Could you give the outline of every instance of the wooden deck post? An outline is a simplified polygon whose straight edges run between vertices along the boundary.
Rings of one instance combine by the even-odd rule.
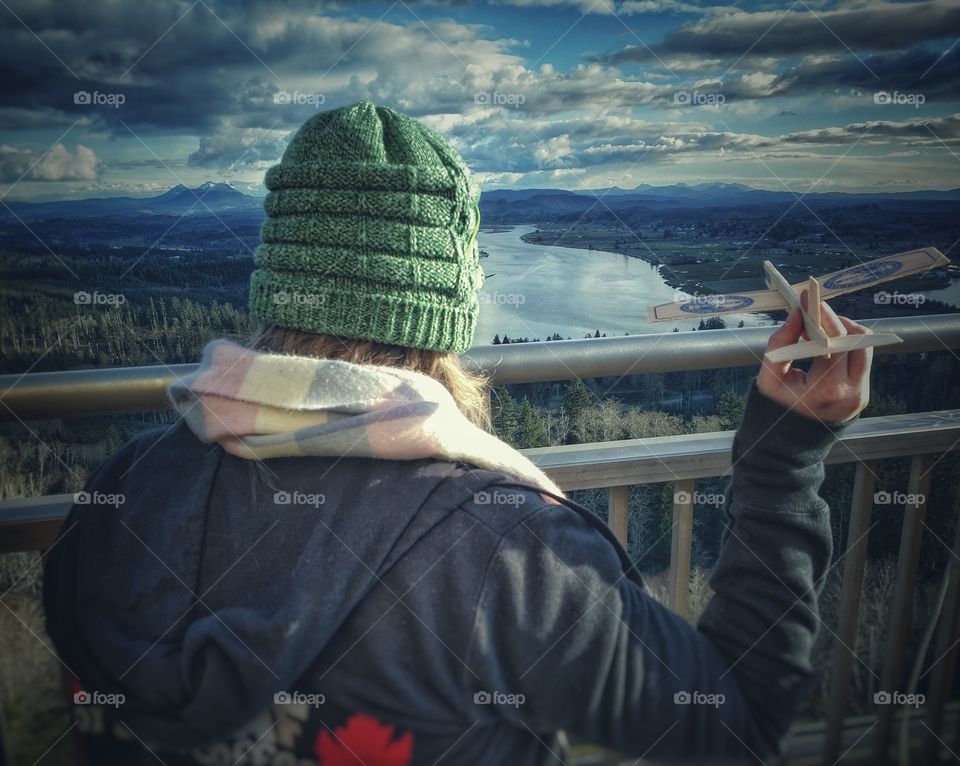
[[[912,457],[908,489],[912,502],[905,503],[901,542],[898,559],[894,598],[888,623],[888,634],[880,690],[891,694],[898,691],[901,679],[920,553],[926,504],[930,483],[930,470],[936,457],[930,453]],[[871,763],[877,766],[885,766],[889,761],[889,748],[896,705],[891,703],[878,706],[878,720]]]
[[[920,763],[937,763],[941,747],[945,705],[950,698],[960,644],[960,526],[958,526],[951,555],[948,559],[949,578],[933,656],[933,665],[927,669],[926,674],[934,674],[928,685],[929,702],[926,722],[926,738]]]
[[[822,763],[835,764],[839,757],[848,702],[849,684],[856,649],[855,645],[862,583],[867,550],[876,479],[876,461],[856,464],[851,511],[848,527],[846,550],[843,565],[843,579],[838,622],[834,651],[833,670],[826,736]]]
[[[674,485],[673,522],[671,542],[670,582],[670,608],[685,619],[688,615],[688,601],[693,523],[693,512],[695,489],[695,480],[676,481]]]
[[[625,549],[628,543],[628,498],[629,486],[614,486],[608,488],[608,525]]]

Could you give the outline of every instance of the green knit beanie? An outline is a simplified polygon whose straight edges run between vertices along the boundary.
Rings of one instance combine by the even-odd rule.
[[[484,282],[476,239],[479,222],[479,190],[460,155],[438,134],[402,113],[364,101],[309,118],[293,137],[279,164],[266,171],[266,216],[250,285],[250,312],[258,322],[310,332],[462,354],[472,343],[479,310],[477,292]]]

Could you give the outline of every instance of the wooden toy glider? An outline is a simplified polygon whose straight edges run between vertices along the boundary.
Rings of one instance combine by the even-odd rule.
[[[816,278],[811,275],[806,282],[790,284],[768,260],[764,262],[767,290],[716,295],[700,295],[648,308],[648,321],[657,322],[734,313],[753,313],[800,308],[803,314],[804,326],[808,340],[766,353],[769,361],[782,362],[902,342],[896,334],[870,334],[829,337],[823,329],[820,313],[821,301],[840,295],[858,291],[912,274],[948,265],[950,261],[935,246],[876,259]],[[800,293],[804,289],[808,290],[808,310],[801,306]]]

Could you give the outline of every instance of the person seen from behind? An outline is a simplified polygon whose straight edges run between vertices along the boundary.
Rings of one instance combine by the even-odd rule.
[[[828,507],[819,496],[825,455],[869,400],[870,349],[817,358],[807,370],[764,361],[735,437],[721,552],[709,582],[715,594],[695,626],[652,599],[619,541],[590,512],[572,501],[533,463],[490,433],[486,380],[459,361],[473,340],[483,279],[477,244],[479,191],[460,155],[438,134],[402,113],[365,101],[309,118],[265,177],[267,214],[250,284],[250,311],[261,327],[249,343],[211,341],[196,372],[170,386],[169,399],[182,416],[175,424],[138,435],[110,457],[85,486],[92,497],[124,496],[120,506],[74,505],[45,561],[44,602],[49,633],[71,678],[83,756],[88,764],[229,764],[413,766],[423,764],[562,764],[568,736],[653,762],[746,764],[776,757],[812,674],[810,653],[818,628],[817,597],[832,555]],[[770,339],[769,349],[793,344],[803,335],[802,316],[795,310]],[[825,329],[834,336],[867,331],[823,306]]]

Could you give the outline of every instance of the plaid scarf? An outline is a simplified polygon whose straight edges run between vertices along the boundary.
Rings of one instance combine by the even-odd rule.
[[[471,423],[458,408],[451,394],[440,382],[421,373],[386,366],[360,365],[338,360],[322,359],[256,351],[226,340],[215,340],[206,345],[199,369],[168,387],[167,395],[197,437],[207,443],[216,442],[231,455],[253,460],[295,456],[335,456],[406,460],[429,458],[465,463],[484,469],[499,471],[559,495],[564,493],[531,461],[504,442]]]

